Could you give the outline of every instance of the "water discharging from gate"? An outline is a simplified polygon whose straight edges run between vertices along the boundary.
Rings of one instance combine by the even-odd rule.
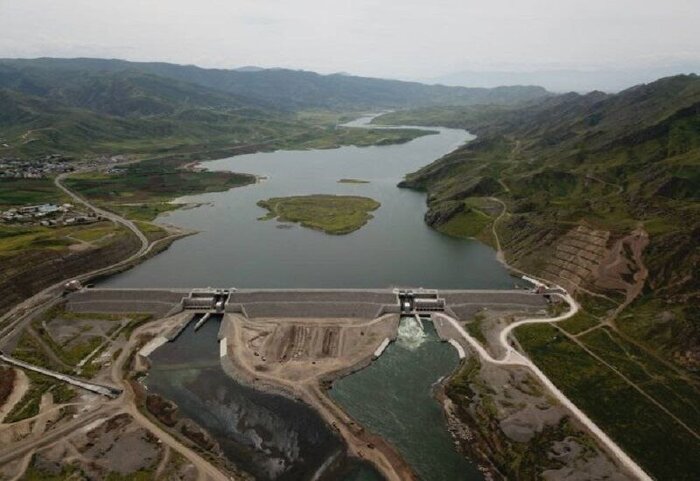
[[[484,479],[475,465],[457,452],[450,434],[447,430],[441,407],[431,393],[435,385],[443,376],[449,375],[459,362],[457,353],[449,344],[440,342],[431,322],[424,319],[422,324],[414,317],[404,317],[401,321],[396,342],[389,346],[379,359],[367,368],[338,381],[329,393],[347,412],[368,429],[382,436],[395,446],[417,473],[422,481],[472,481]]]

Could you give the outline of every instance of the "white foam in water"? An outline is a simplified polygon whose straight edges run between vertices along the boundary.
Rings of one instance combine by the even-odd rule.
[[[398,344],[412,351],[418,349],[425,341],[427,337],[422,325],[416,318],[410,317],[406,317],[401,319],[398,331]]]

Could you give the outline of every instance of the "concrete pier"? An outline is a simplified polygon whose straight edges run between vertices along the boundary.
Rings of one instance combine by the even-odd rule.
[[[388,346],[390,344],[391,340],[390,338],[385,338],[373,354],[373,359],[376,359],[380,357]]]
[[[466,355],[464,347],[458,342],[454,339],[448,339],[448,343],[454,347],[457,350],[458,354],[460,360],[465,359]]]
[[[211,312],[206,312],[202,317],[195,325],[194,330],[197,331],[209,320],[212,314]]]

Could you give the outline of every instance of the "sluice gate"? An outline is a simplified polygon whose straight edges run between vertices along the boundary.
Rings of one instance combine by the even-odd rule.
[[[422,312],[424,313],[435,312],[444,312],[446,306],[445,299],[440,296],[437,290],[432,290],[420,289],[416,290],[408,289],[400,289],[396,291],[401,314],[408,315],[417,315]]]

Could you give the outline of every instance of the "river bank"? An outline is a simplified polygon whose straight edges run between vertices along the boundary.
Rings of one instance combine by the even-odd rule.
[[[254,323],[238,316],[224,320],[219,334],[220,342],[227,346],[221,360],[224,369],[231,377],[262,391],[281,395],[301,401],[312,407],[345,442],[349,455],[373,464],[387,481],[416,480],[412,469],[400,455],[387,441],[365,429],[347,414],[328,396],[327,391],[334,381],[364,368],[370,364],[381,339],[395,338],[399,319],[394,315],[374,320],[304,320],[307,329],[313,329],[314,324],[319,329],[344,329],[336,334],[338,338],[353,337],[344,342],[348,345],[353,345],[351,352],[337,353],[337,360],[329,360],[326,356],[334,354],[326,351],[319,356],[311,351],[299,358],[299,350],[293,364],[284,362],[285,353],[279,361],[271,358],[279,347],[275,345],[254,345],[255,340],[263,336],[275,337],[275,327],[271,332],[267,324],[275,323],[284,324],[285,319],[265,320]],[[276,362],[281,362],[275,373],[264,367]],[[251,330],[257,326],[264,325],[267,331]],[[300,323],[300,319],[288,321]],[[314,338],[314,333],[310,331],[309,336]]]
[[[218,349],[212,349],[220,331],[219,321],[210,320],[195,334],[192,324],[173,342],[163,345],[149,356],[150,368],[144,383],[150,393],[159,395],[175,404],[179,415],[190,419],[202,428],[218,446],[227,461],[263,480],[289,481],[301,479],[333,480],[346,478],[359,469],[369,476],[365,461],[348,456],[342,440],[329,424],[324,421],[313,408],[297,399],[250,387],[227,372],[225,359],[220,358]]]

